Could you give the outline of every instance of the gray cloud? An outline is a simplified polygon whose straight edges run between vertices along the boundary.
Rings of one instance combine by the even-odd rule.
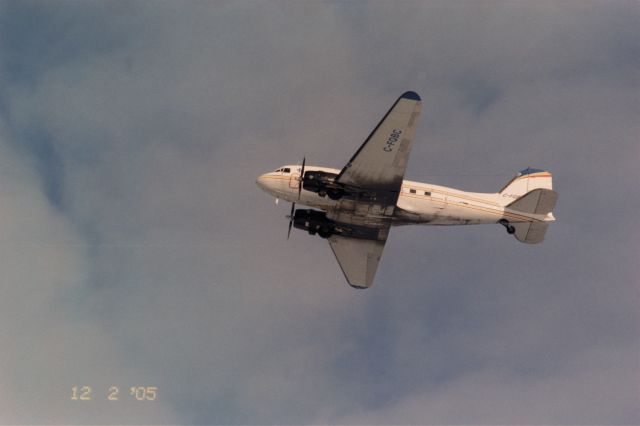
[[[639,242],[631,212],[637,210],[638,24],[638,9],[632,2],[501,3],[497,2],[249,3],[98,2],[78,3],[7,2],[2,5],[2,144],[3,272],[3,321],[11,347],[0,370],[0,421],[48,423],[520,423],[637,423],[638,324],[637,295]],[[285,244],[287,206],[276,207],[254,185],[255,175],[306,156],[310,163],[341,167],[398,94],[410,88],[423,95],[425,110],[407,176],[476,191],[496,191],[515,170],[531,165],[553,170],[560,199],[555,222],[543,246],[525,247],[507,238],[499,227],[403,228],[393,230],[373,289],[361,293],[347,287],[326,243],[295,232]],[[150,406],[130,401],[70,403],[70,386],[87,383],[100,390],[111,385],[156,385],[161,399]]]

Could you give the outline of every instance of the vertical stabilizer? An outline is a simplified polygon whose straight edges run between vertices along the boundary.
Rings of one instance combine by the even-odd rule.
[[[499,193],[505,206],[510,203],[531,191],[538,188],[552,190],[552,174],[547,171],[539,169],[528,168],[519,172]]]
[[[509,234],[513,234],[518,241],[529,244],[534,244],[542,242],[550,222],[555,220],[552,212],[558,199],[558,194],[552,190],[552,176],[550,172],[538,169],[528,168],[519,172],[500,192],[502,203],[505,209],[505,217],[498,222],[506,227]]]

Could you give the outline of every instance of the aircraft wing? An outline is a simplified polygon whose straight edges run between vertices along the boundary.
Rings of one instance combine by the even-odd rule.
[[[329,243],[334,254],[348,282],[352,287],[359,288],[367,288],[371,286],[387,239],[381,240],[358,239],[334,235],[329,238]]]
[[[404,176],[408,159],[415,133],[417,122],[421,109],[421,99],[417,93],[409,91],[403,94],[394,104],[342,170],[336,179],[336,182],[355,187],[373,189],[377,191],[386,191],[399,193]],[[397,194],[392,200],[397,200]]]

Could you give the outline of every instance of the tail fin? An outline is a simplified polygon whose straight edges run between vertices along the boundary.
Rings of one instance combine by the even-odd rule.
[[[555,220],[553,216],[552,211],[555,206],[558,197],[557,193],[549,189],[543,189],[539,188],[531,191],[506,206],[506,209],[527,214],[545,215],[544,221],[538,220],[534,221],[516,222],[512,223],[516,239],[524,243],[533,244],[542,242],[548,227],[548,221]]]
[[[504,201],[504,206],[533,190],[538,188],[552,190],[552,175],[550,172],[538,169],[527,168],[527,169],[520,171],[499,193]]]
[[[540,215],[545,217],[529,221],[515,222],[510,223],[513,228],[509,232],[514,234],[517,240],[529,244],[535,244],[543,241],[549,222],[555,220],[552,212],[557,201],[558,195],[552,188],[552,174],[543,170],[527,168],[523,170],[500,191],[506,209],[516,213],[523,213],[527,215]]]
[[[533,244],[542,242],[544,238],[549,222],[555,220],[553,216],[552,211],[555,206],[559,194],[551,190],[538,188],[531,191],[505,207],[506,209],[517,212],[528,214],[545,215],[545,218],[536,220],[519,222],[511,222],[513,229],[509,232],[514,234],[516,239],[524,243]]]

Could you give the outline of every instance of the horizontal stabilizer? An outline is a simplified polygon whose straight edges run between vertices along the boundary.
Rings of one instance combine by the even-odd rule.
[[[534,244],[542,242],[548,227],[548,222],[520,222],[518,223],[513,223],[515,230],[515,236],[518,241],[529,244]]]
[[[525,213],[534,214],[545,215],[552,211],[555,206],[558,196],[558,195],[555,191],[548,189],[537,188],[527,193],[510,204],[505,207]]]

